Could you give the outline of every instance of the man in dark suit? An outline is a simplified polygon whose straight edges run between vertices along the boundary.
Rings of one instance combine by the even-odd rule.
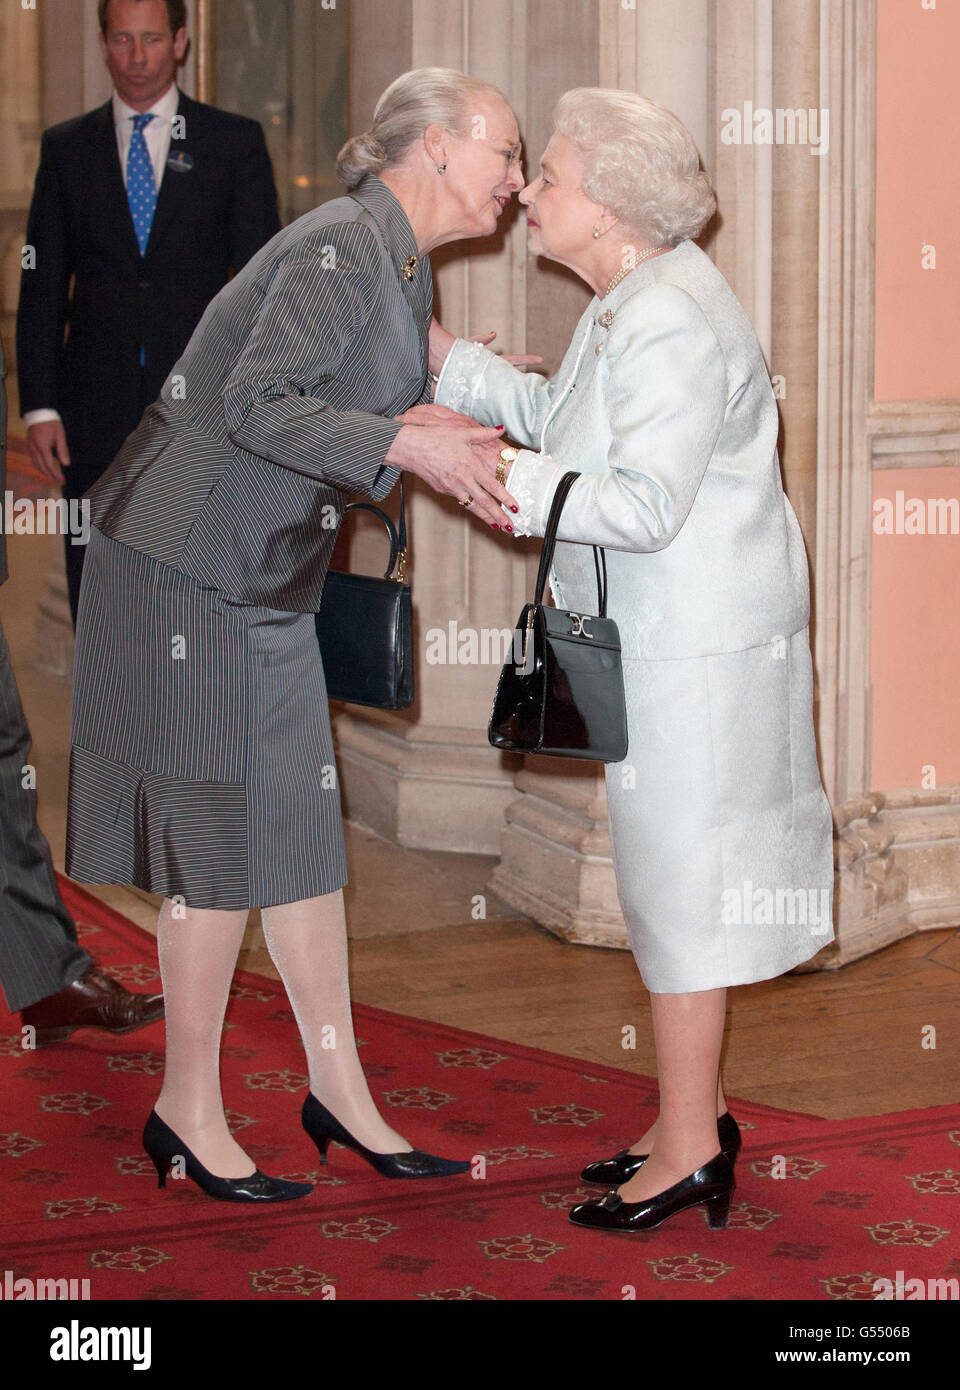
[[[79,498],[104,472],[177,361],[211,298],[280,227],[274,180],[262,130],[257,122],[191,100],[177,89],[174,77],[188,45],[184,0],[100,0],[101,47],[115,86],[113,99],[101,108],[45,131],[29,222],[18,319],[18,369],[21,401],[31,458],[42,474],[61,484],[66,498]],[[84,550],[66,541],[70,605],[75,621]]]
[[[0,981],[9,1009],[22,1011],[22,1022],[36,1030],[31,1041],[38,1046],[63,1040],[79,1027],[99,1027],[115,1033],[128,1033],[163,1017],[163,995],[131,993],[105,973],[79,944],[75,926],[58,890],[48,845],[36,821],[37,795],[24,775],[31,743],[3,631],[0,625]],[[0,344],[0,499],[6,491],[6,399],[3,352]],[[0,524],[0,585],[7,579],[5,532]]]

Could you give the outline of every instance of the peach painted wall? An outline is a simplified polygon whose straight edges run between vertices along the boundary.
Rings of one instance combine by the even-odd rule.
[[[960,104],[957,97],[960,66],[960,0],[901,0],[877,0],[877,128],[875,366],[874,397],[879,401],[955,400],[960,422],[960,179],[957,152],[960,147]],[[876,470],[872,501],[901,497],[900,534],[878,534],[876,508],[872,541],[871,631],[872,735],[871,786],[877,790],[960,784],[960,534],[910,534],[906,502],[911,498],[960,499],[960,467],[936,467],[911,470]],[[933,247],[937,268],[924,269],[922,247]],[[911,433],[906,411],[902,433]]]
[[[871,786],[877,790],[925,786],[923,767],[934,766],[936,787],[960,781],[960,534],[908,534],[908,498],[922,498],[927,512],[927,498],[955,499],[960,512],[960,466],[899,470],[879,470],[874,473],[873,500],[888,499],[896,508],[897,492],[901,493],[901,534],[877,534],[878,516],[874,505],[872,547],[871,681],[873,689]]]
[[[936,0],[936,8],[924,9],[921,0],[877,0],[877,139],[875,399],[880,400],[923,400],[960,397],[960,357],[957,346],[960,316],[960,99],[960,0]],[[923,269],[923,245],[935,248],[936,269]]]

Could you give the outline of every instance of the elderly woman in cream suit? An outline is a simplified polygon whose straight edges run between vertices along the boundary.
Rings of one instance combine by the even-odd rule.
[[[711,1227],[726,1224],[740,1138],[724,1100],[720,1067],[726,987],[771,978],[806,961],[832,939],[832,817],[817,768],[813,727],[808,572],[801,530],[780,482],[776,401],[755,333],[725,278],[694,243],[717,205],[690,135],[673,114],[632,93],[580,88],[562,97],[538,177],[519,195],[527,207],[531,250],[573,268],[595,292],[555,378],[522,373],[478,341],[455,340],[434,321],[430,341],[437,402],[489,423],[505,423],[508,435],[524,445],[503,474],[520,512],[508,515],[515,535],[542,536],[555,488],[566,470],[581,472],[564,506],[550,583],[558,607],[586,614],[597,610],[592,544],[607,547],[609,610],[621,633],[629,744],[625,763],[606,766],[610,833],[619,894],[635,959],[651,996],[660,1088],[659,1119],[630,1148],[588,1165],[581,1177],[609,1188],[605,1196],[573,1208],[572,1222],[604,1229],[649,1229],[685,1207],[705,1202]]]

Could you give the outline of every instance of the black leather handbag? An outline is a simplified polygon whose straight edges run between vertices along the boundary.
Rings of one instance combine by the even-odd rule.
[[[374,513],[385,525],[390,542],[389,562],[383,578],[328,570],[316,624],[329,698],[384,709],[406,709],[414,700],[414,680],[411,588],[403,581],[407,542],[402,478],[400,486],[399,531],[387,513],[369,502],[348,503],[343,512],[362,509]],[[399,559],[397,578],[390,577]]]
[[[554,495],[542,547],[534,602],[525,606],[515,627],[513,659],[504,665],[497,688],[488,731],[489,742],[501,750],[617,763],[626,757],[628,743],[619,633],[615,621],[606,617],[607,582],[604,550],[593,547],[597,578],[599,615],[581,615],[543,605],[542,599],[552,561],[561,512],[571,485],[581,474],[570,471],[562,476]]]

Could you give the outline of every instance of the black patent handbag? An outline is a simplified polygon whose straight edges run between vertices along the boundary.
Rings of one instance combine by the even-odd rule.
[[[403,581],[407,547],[403,486],[401,477],[399,525],[396,529],[390,516],[376,505],[364,502],[348,503],[343,512],[360,509],[372,512],[384,523],[390,542],[390,558],[383,578],[328,570],[316,624],[329,699],[386,709],[407,708],[414,700],[414,680],[411,588]],[[391,575],[398,564],[396,578]]]
[[[513,658],[504,665],[497,688],[488,730],[489,742],[501,750],[617,763],[626,757],[628,742],[619,632],[615,621],[606,616],[607,586],[604,550],[593,547],[598,589],[598,615],[583,615],[545,606],[542,600],[552,561],[561,512],[571,485],[581,474],[570,471],[562,476],[553,498],[542,547],[534,602],[525,606],[515,628]]]

